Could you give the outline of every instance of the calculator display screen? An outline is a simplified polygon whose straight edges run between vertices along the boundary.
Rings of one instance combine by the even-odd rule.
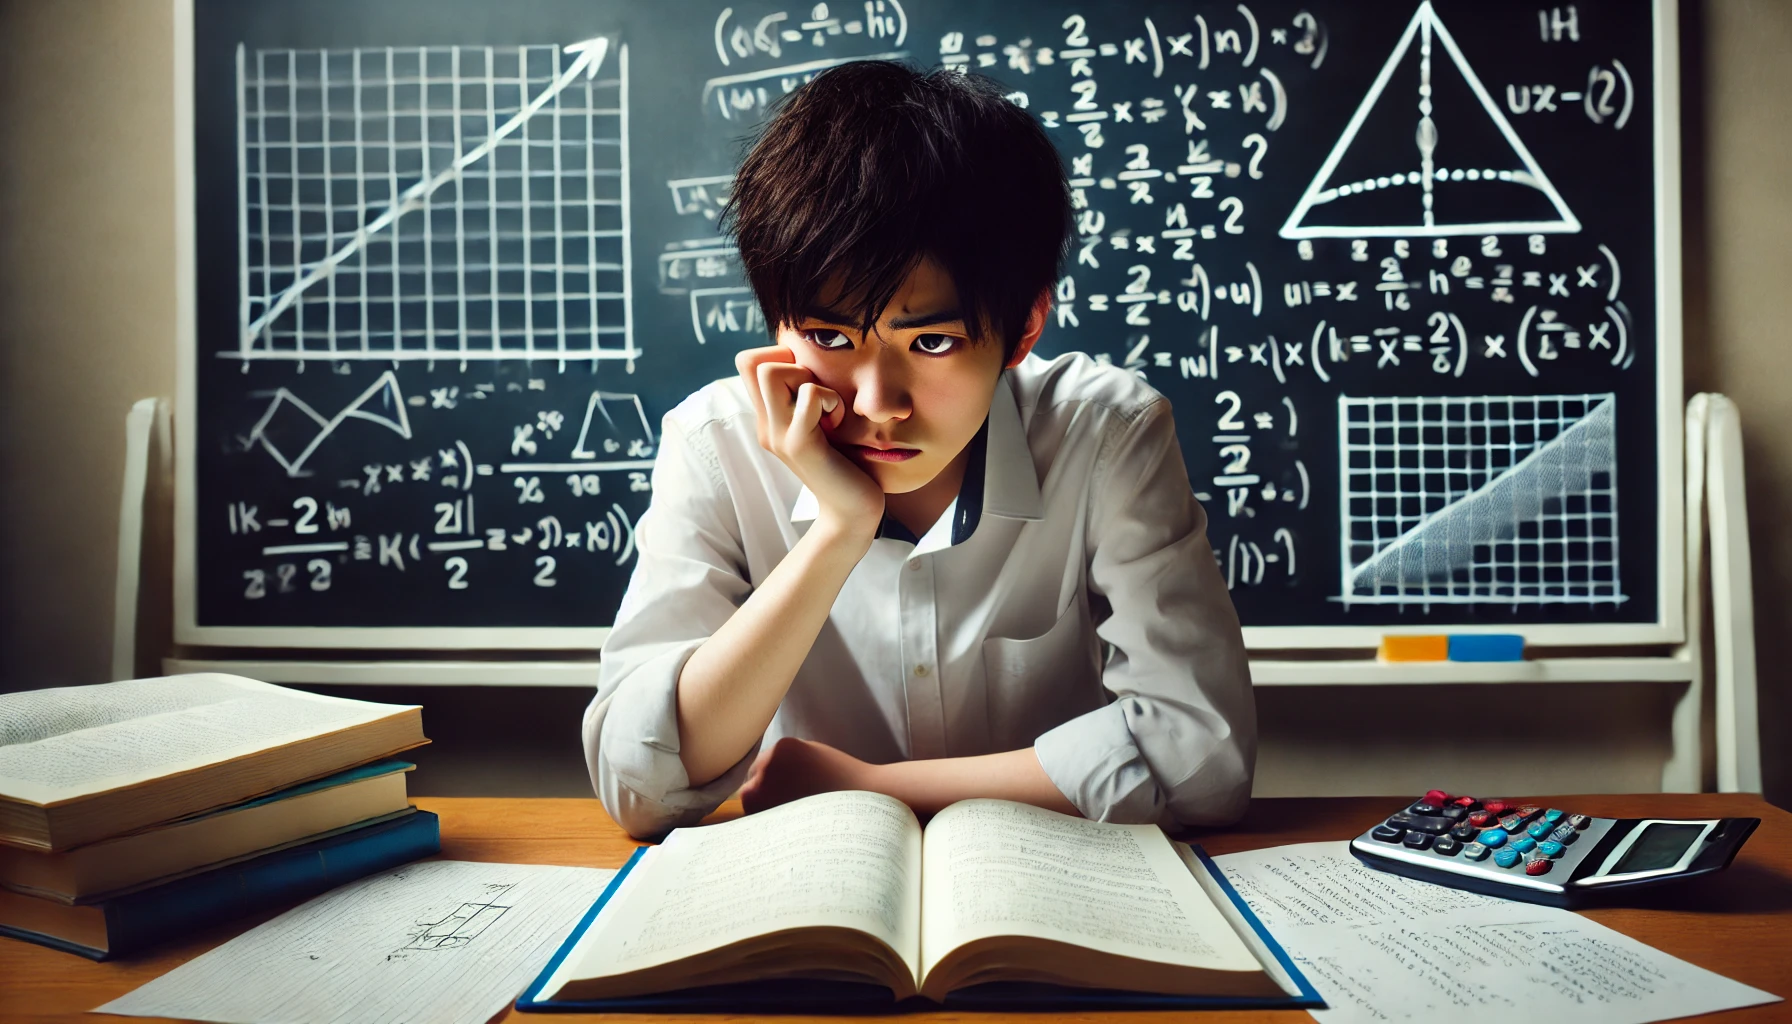
[[[1611,870],[1611,874],[1624,874],[1670,867],[1678,862],[1688,847],[1706,827],[1702,824],[1656,824],[1647,827],[1643,834],[1634,842],[1617,865]]]

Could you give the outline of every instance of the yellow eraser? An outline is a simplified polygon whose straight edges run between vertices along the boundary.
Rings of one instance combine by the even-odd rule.
[[[1381,641],[1377,660],[1387,662],[1448,661],[1449,637],[1444,635],[1422,635],[1418,636],[1384,636]]]

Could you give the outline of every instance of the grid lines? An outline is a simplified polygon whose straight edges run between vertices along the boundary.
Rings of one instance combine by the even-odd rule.
[[[634,358],[627,204],[627,48],[607,62],[608,41],[598,39],[568,46],[379,48],[237,51],[239,199],[239,345],[218,355],[244,360],[555,360],[562,363]]]
[[[1615,400],[1611,394],[1531,396],[1340,398],[1339,411],[1342,534],[1340,600],[1347,604],[1500,604],[1515,605],[1616,603],[1624,601],[1618,571]]]

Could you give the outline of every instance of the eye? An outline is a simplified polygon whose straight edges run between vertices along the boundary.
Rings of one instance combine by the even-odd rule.
[[[799,334],[816,347],[826,350],[837,350],[851,347],[851,340],[840,331],[827,328],[812,328],[800,331]]]
[[[954,336],[942,334],[922,334],[915,339],[915,347],[925,354],[938,356],[947,354],[956,350],[961,340]]]

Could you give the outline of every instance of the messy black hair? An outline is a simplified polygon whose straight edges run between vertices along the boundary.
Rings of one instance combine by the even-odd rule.
[[[829,69],[785,98],[739,167],[724,217],[770,330],[797,323],[825,297],[832,307],[860,317],[860,329],[869,333],[911,270],[926,256],[938,262],[954,281],[973,343],[993,334],[1011,357],[1035,300],[1053,283],[1071,236],[1071,212],[1062,160],[1039,124],[989,79],[947,68],[924,71],[890,61],[857,61]]]

